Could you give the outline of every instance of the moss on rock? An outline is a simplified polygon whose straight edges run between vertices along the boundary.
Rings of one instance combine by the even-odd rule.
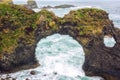
[[[110,19],[109,21],[108,14],[108,13],[100,9],[94,8],[85,8],[83,9],[82,9],[70,11],[70,13],[64,16],[64,18],[59,21],[59,23],[65,26],[65,25],[69,25],[67,26],[71,25],[73,27],[73,31],[76,31],[76,33],[74,32],[77,36],[79,42],[84,46],[88,44],[89,42],[90,40],[91,42],[90,36],[93,40],[93,36],[97,41],[98,36],[101,36],[101,39],[103,34],[104,34],[103,31],[106,26],[109,27],[111,24],[112,26],[112,23]]]
[[[23,38],[28,40],[25,41],[27,41],[26,43],[30,44],[34,44],[34,38],[33,33],[34,29],[32,29],[36,26],[35,23],[37,17],[34,13],[34,12],[25,8],[20,6],[14,5],[1,4],[0,7],[0,39],[1,37],[0,42],[0,53],[4,52],[11,53],[12,53],[17,46],[18,46],[18,42],[19,38]]]
[[[108,18],[108,13],[102,10],[94,8],[91,9],[91,8],[80,9],[75,11],[72,11],[68,14],[63,17],[65,18],[60,18],[56,16],[55,15],[53,12],[48,11],[44,9],[37,13],[33,12],[33,11],[21,6],[13,5],[1,4],[0,7],[0,46],[0,51],[1,55],[3,52],[10,53],[12,53],[18,45],[20,43],[18,42],[21,38],[25,40],[25,44],[28,45],[36,44],[35,43],[35,38],[34,33],[36,29],[36,26],[38,26],[44,23],[44,26],[40,27],[42,29],[39,31],[46,33],[48,32],[48,34],[54,32],[62,32],[63,28],[65,28],[66,25],[71,25],[71,27],[66,31],[69,31],[68,35],[69,34],[71,34],[70,30],[76,31],[77,32],[73,32],[73,37],[74,37],[78,38],[78,41],[82,43],[84,45],[88,44],[89,40],[87,39],[92,36],[92,37],[96,37],[102,34],[103,34],[103,28],[106,26],[111,25],[111,21]],[[79,38],[81,37],[83,37],[84,38]],[[75,36],[76,35],[78,36]]]

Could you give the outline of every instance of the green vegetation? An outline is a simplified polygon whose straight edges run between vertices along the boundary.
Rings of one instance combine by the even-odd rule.
[[[38,25],[42,23],[43,22],[45,22],[46,26],[45,25],[46,29],[53,30],[57,30],[59,26],[58,23],[58,22],[60,18],[56,17],[54,13],[46,10],[47,9],[45,9],[41,10],[39,13],[35,13],[39,16],[36,17],[40,18],[36,21],[36,25],[37,23]]]
[[[110,20],[108,20],[108,14],[104,11],[100,9],[92,8],[84,8],[86,9],[81,9],[74,11],[70,11],[70,13],[65,16],[61,22],[61,24],[69,23],[73,25],[74,27],[75,25],[80,32],[78,33],[81,35],[90,35],[91,33],[94,34],[98,34],[102,32],[102,28],[106,25],[110,24]]]
[[[77,39],[80,43],[81,42],[82,45],[87,45],[93,38],[97,40],[98,36],[100,36],[104,33],[103,32],[104,27],[111,25],[111,22],[108,17],[108,13],[107,13],[104,11],[100,9],[92,8],[85,8],[83,9],[82,9],[70,11],[70,13],[66,15],[60,20],[59,21],[60,24],[64,25],[68,25],[69,24],[73,26],[71,27],[75,27],[71,30],[73,31],[77,31],[74,33],[77,35]]]
[[[7,53],[12,53],[19,44],[19,43],[22,38],[22,43],[23,41],[24,45],[31,45],[35,44],[35,38],[34,33],[36,29],[37,26],[44,23],[45,24],[41,27],[40,31],[45,33],[43,34],[49,34],[52,32],[58,31],[60,28],[64,27],[65,24],[69,25],[67,26],[71,25],[71,31],[75,31],[74,35],[75,34],[77,34],[78,40],[79,42],[80,40],[83,44],[87,44],[90,39],[86,37],[94,36],[95,37],[102,34],[102,31],[105,25],[107,25],[111,24],[111,22],[108,18],[108,14],[104,11],[99,9],[92,9],[88,8],[76,10],[77,11],[72,11],[68,14],[63,17],[65,18],[62,18],[56,17],[54,13],[46,10],[44,9],[37,13],[36,13],[31,10],[29,10],[22,6],[14,5],[1,4],[0,7],[0,53],[6,52]],[[83,38],[80,38],[81,37]]]
[[[14,5],[1,4],[0,7],[0,54],[2,51],[5,52],[10,53],[17,47],[18,43],[18,39],[22,38],[27,39],[28,39],[27,36],[28,38],[29,36],[29,40],[26,40],[28,44],[32,44],[34,42],[33,39],[34,41],[33,31],[36,25],[35,24],[36,18],[37,20],[37,15],[32,11],[20,6]]]
[[[45,27],[47,30],[48,28],[50,32],[52,27],[53,30],[57,29],[56,26],[57,26],[56,24],[57,18],[53,13],[46,10],[42,10],[38,13],[33,12],[32,10],[28,10],[28,9],[22,6],[14,5],[1,4],[0,7],[0,53],[4,52],[8,53],[12,53],[14,50],[18,45],[18,43],[19,39],[23,39],[26,45],[30,45],[34,44],[35,40],[34,35],[34,31],[37,25],[42,24],[40,23],[46,21],[46,25]]]

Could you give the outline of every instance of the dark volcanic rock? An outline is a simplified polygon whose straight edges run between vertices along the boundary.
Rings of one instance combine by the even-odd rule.
[[[111,28],[111,31],[113,32],[109,33],[110,34],[112,33],[114,38],[115,38],[116,42],[117,42],[114,47],[110,48],[106,47],[105,46],[103,43],[103,42],[96,45],[93,44],[97,43],[95,42],[91,44],[95,45],[89,48],[83,47],[90,53],[85,56],[85,62],[83,68],[85,71],[87,75],[95,75],[104,77],[107,80],[119,80],[120,78],[120,63],[119,65],[120,61],[120,44],[119,39],[120,41],[119,37],[120,39],[120,31],[119,29],[115,30],[115,28]],[[109,31],[108,29],[107,31]]]
[[[31,75],[35,75],[37,73],[35,71],[31,71],[30,73]]]
[[[43,22],[37,27],[36,33],[37,41],[38,41],[44,37],[51,35],[55,33],[58,33],[72,36],[75,39],[82,45],[85,52],[85,62],[83,66],[84,72],[85,70],[86,75],[91,76],[100,76],[104,78],[106,79],[104,80],[119,80],[120,76],[120,55],[120,46],[119,42],[120,38],[120,33],[119,29],[114,28],[114,26],[111,20],[109,20],[108,15],[106,12],[99,10],[101,11],[94,9],[83,9],[76,11],[72,11],[63,18],[63,20],[59,20],[58,22],[53,21],[56,19],[51,20],[58,24],[61,24],[55,29],[53,28],[51,32],[51,28],[54,26],[47,25],[50,23],[48,22],[44,22],[44,21],[42,18]],[[110,35],[114,37],[116,41],[117,42],[113,48],[106,47],[103,40],[105,35]],[[49,27],[47,28],[49,29],[45,29],[46,26],[46,28]],[[43,32],[44,28],[45,30],[45,33],[44,30]],[[78,14],[81,13],[80,15]],[[90,18],[85,18],[88,17]]]
[[[27,78],[26,78],[26,80],[31,80]]]
[[[36,48],[34,37],[33,29],[32,29],[33,27],[30,22],[34,22],[34,20],[31,15],[35,14],[34,13],[33,11],[29,10],[26,8],[19,6],[15,5],[11,5],[1,4],[0,7],[1,11],[0,18],[0,45],[0,72],[4,73],[5,72],[12,72],[17,71],[23,69],[33,68],[38,65],[37,61],[35,57],[35,46]],[[26,20],[26,22],[24,23],[22,22]],[[6,9],[7,7],[7,11]],[[27,35],[26,33],[27,31]]]
[[[35,50],[35,46],[34,45],[30,46],[23,44],[25,43],[20,42],[19,46],[18,46],[12,54],[4,53],[3,54],[4,58],[1,59],[0,62],[1,63],[3,64],[0,64],[0,68],[3,73],[3,71],[12,72],[11,70],[15,70],[15,68],[17,68],[22,67],[20,68],[26,69],[29,67],[25,66],[27,67],[23,66],[23,68],[22,65],[28,65],[32,67],[32,65],[33,65],[37,64],[37,60],[35,58],[35,53],[34,55]]]

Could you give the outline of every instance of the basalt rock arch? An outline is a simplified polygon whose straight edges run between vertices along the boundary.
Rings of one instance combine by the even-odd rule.
[[[46,10],[41,10],[40,12],[36,13],[30,10],[17,6],[11,5],[12,6],[6,5],[2,5],[8,7],[10,13],[7,11],[2,12],[3,14],[1,18],[0,29],[1,33],[0,34],[0,44],[3,46],[0,46],[0,71],[4,72],[7,71],[12,71],[17,68],[25,65],[30,66],[37,63],[35,56],[35,49],[37,44],[39,40],[52,34],[57,33],[68,35],[69,35],[79,42],[82,46],[85,52],[85,62],[83,66],[83,68],[85,71],[86,75],[95,75],[104,77],[107,80],[119,80],[120,76],[120,47],[120,30],[114,27],[113,23],[112,22],[108,17],[108,13],[102,10],[93,8],[89,8],[81,9],[74,11],[70,11],[70,13],[66,15],[62,18],[55,16],[55,14]],[[103,42],[104,35],[109,35],[113,36],[116,41],[116,43],[114,47],[110,48],[105,46]],[[10,44],[12,40],[13,42],[14,40],[13,44]],[[14,17],[16,18],[11,17],[13,16],[13,15],[12,14],[15,14]],[[17,10],[17,15],[16,13],[14,10]],[[9,45],[6,43],[10,41]],[[17,18],[16,16],[20,15]],[[4,16],[8,16],[7,18]],[[16,21],[14,21],[15,18]],[[24,67],[21,68],[24,69]],[[0,8],[3,9],[5,8]]]

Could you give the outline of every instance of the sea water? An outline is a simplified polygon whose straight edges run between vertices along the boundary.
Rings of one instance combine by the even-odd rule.
[[[9,74],[12,77],[17,79],[18,80],[24,80],[27,78],[31,80],[102,80],[102,78],[98,77],[90,77],[86,76],[82,68],[85,58],[85,55],[82,46],[75,40],[70,36],[68,35],[53,34],[55,35],[52,35],[42,39],[38,42],[35,54],[36,54],[36,57],[40,64],[40,66],[34,69],[24,70]],[[110,13],[110,19],[112,19],[116,27],[119,27],[120,23],[120,12],[118,2],[115,2],[115,4],[109,5],[107,5],[111,3],[109,2],[88,2],[81,2],[77,1],[79,2],[63,2],[64,4],[69,3],[69,4],[73,4],[77,7],[62,9],[49,9],[52,11],[58,16],[62,17],[66,14],[69,13],[70,10],[73,10],[85,7],[90,7],[88,8],[94,7],[101,8],[105,10]],[[114,38],[110,38],[106,37],[105,39],[104,37],[104,42],[107,47],[113,47],[115,44]],[[52,3],[54,2],[37,2],[37,3],[40,7],[46,5],[54,5],[52,6],[58,5],[63,3],[58,2]],[[36,74],[35,75],[31,75],[30,73],[31,71],[35,71]],[[0,76],[4,78],[8,75],[6,74]],[[40,10],[38,9],[33,9],[38,11]]]

